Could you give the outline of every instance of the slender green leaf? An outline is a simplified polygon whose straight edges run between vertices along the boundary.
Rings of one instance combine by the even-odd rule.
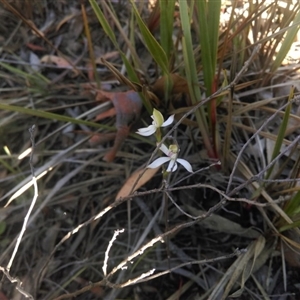
[[[28,79],[29,81],[40,82],[44,84],[46,83],[47,85],[51,81],[38,72],[36,72],[32,74],[30,74],[12,66],[8,64],[1,62],[0,63],[0,67],[1,65],[4,69],[5,68],[14,74],[15,74],[25,79]]]
[[[0,103],[0,109],[4,110],[17,112],[25,114],[43,118],[60,121],[74,123],[72,124],[77,124],[86,125],[91,127],[100,128],[111,130],[115,130],[115,128],[106,125],[88,121],[77,119],[70,117],[53,113],[43,111],[35,109],[28,108],[17,106]]]
[[[289,119],[290,115],[291,107],[291,100],[294,96],[294,87],[292,87],[290,93],[288,101],[290,102],[286,108],[284,116],[280,126],[279,130],[275,144],[271,159],[271,161],[275,159],[278,155],[280,152],[283,142],[285,134]],[[267,179],[271,176],[274,166],[274,165],[268,169],[268,171],[266,175],[266,179]]]
[[[148,50],[156,62],[165,74],[169,74],[168,64],[168,60],[167,56],[165,52],[161,46],[154,37],[149,30],[142,19],[137,9],[133,0],[130,0],[137,20],[138,25]]]
[[[174,18],[175,0],[159,0],[160,8],[160,37],[161,45],[165,52],[168,59],[170,59],[172,53],[173,43],[172,37],[174,28],[173,21],[174,23]]]
[[[279,232],[283,232],[287,230],[295,228],[300,227],[300,220],[299,220],[297,221],[296,221],[291,224],[287,224],[283,226],[282,225],[279,229]]]
[[[168,59],[168,69],[172,68],[171,67],[172,59],[173,43],[173,39],[172,39],[174,27],[173,25],[174,19],[175,0],[159,0],[160,10],[160,37],[161,45],[165,52]],[[172,89],[173,84],[169,73],[166,74],[165,89],[165,95],[164,95],[166,102],[169,98],[170,92]]]
[[[285,211],[287,215],[292,216],[296,213],[297,213],[300,207],[300,192],[299,190],[287,204],[283,211]]]
[[[206,84],[206,88],[211,87],[211,80],[213,73],[212,69],[211,52],[211,47],[209,37],[209,31],[207,21],[206,22],[207,16],[207,5],[206,1],[201,0],[196,2],[199,24],[199,38],[201,46],[201,55],[204,75],[207,79],[203,78]],[[210,79],[209,81],[207,80]]]
[[[197,9],[199,24],[199,38],[201,46],[201,59],[203,67],[203,71],[204,81],[206,89],[206,95],[209,96],[212,92],[212,87],[216,69],[217,55],[219,32],[219,24],[221,1],[219,0],[209,0],[208,2],[205,0],[200,0],[195,2]]]
[[[285,37],[281,43],[281,45],[280,49],[276,55],[275,61],[273,63],[271,67],[271,73],[275,72],[285,58],[287,54],[290,49],[293,42],[299,30],[300,26],[300,10],[299,10],[293,21],[292,27],[291,27],[287,29],[287,33]]]
[[[209,0],[208,3],[208,11],[207,20],[209,31],[209,37],[211,53],[211,61],[212,65],[213,79],[216,70],[217,56],[218,48],[219,36],[219,32],[221,4],[221,0]]]
[[[182,42],[183,48],[184,61],[185,71],[190,93],[192,101],[194,104],[198,103],[201,99],[201,92],[198,84],[198,80],[197,73],[192,44],[191,31],[190,24],[191,18],[188,12],[188,5],[186,1],[179,1],[179,5],[181,20],[181,24],[183,32]],[[204,108],[200,106],[200,109],[196,111],[196,118],[198,123],[199,129],[202,135],[205,146],[209,154],[212,158],[214,154],[209,137],[207,121],[205,114]]]
[[[97,0],[89,0],[90,3],[101,25],[103,29],[107,35],[113,43],[116,48],[119,49],[119,45],[118,44],[114,33],[112,29],[106,19],[102,11],[96,1]]]

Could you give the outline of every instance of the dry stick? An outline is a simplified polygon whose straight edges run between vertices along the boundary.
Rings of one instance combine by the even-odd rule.
[[[300,178],[294,178],[278,179],[270,179],[256,178],[258,176],[255,176],[256,179],[258,181],[266,183],[289,183],[294,182],[292,183],[300,181]]]
[[[23,290],[21,286],[21,282],[17,279],[10,276],[9,273],[14,260],[26,229],[29,218],[34,207],[38,196],[38,188],[33,165],[33,158],[35,146],[34,135],[35,129],[35,125],[33,125],[29,130],[30,134],[30,138],[32,145],[32,149],[29,162],[31,170],[33,186],[34,186],[34,196],[28,211],[24,219],[23,225],[20,233],[17,239],[17,241],[13,252],[5,271],[1,266],[0,268],[7,277],[12,283],[17,281],[17,284],[16,289],[27,298],[31,299],[35,299],[30,294]]]
[[[110,239],[112,240],[110,240],[105,253],[105,258],[103,264],[103,265],[102,269],[105,277],[107,274],[107,268],[109,256],[109,252],[111,248],[113,245],[113,243],[116,239],[119,234],[124,232],[124,229],[120,229],[122,230],[115,230],[113,237]]]
[[[135,193],[135,194],[127,196],[125,199],[139,197],[155,193],[169,192],[172,191],[187,189],[198,188],[207,188],[212,190],[218,193],[225,199],[229,201],[236,202],[245,202],[245,203],[259,207],[265,207],[272,206],[275,204],[281,203],[288,200],[282,197],[278,197],[280,198],[272,202],[264,203],[260,203],[256,201],[245,198],[238,198],[234,197],[234,198],[230,197],[230,195],[235,193],[244,187],[245,187],[245,183],[244,184],[237,187],[234,191],[235,192],[228,195],[224,192],[213,186],[208,184],[204,184],[198,183],[200,184],[196,184],[164,189],[153,189],[148,191]],[[247,184],[252,181],[248,181],[246,184]]]
[[[261,176],[270,168],[287,152],[292,148],[298,143],[300,139],[300,135],[298,135],[298,137],[289,145],[277,156],[262,170],[257,174],[253,176],[253,181],[259,179],[261,179]]]
[[[120,288],[140,282],[150,280],[159,276],[162,276],[178,268],[196,263],[207,263],[216,261],[227,258],[232,257],[241,253],[246,250],[237,250],[233,253],[226,256],[219,257],[207,260],[191,262],[185,263],[177,266],[169,270],[161,272],[155,275],[151,276],[154,270],[150,270],[149,272],[145,273],[134,279],[131,279],[122,284],[116,284],[112,283],[106,280],[119,270],[126,266],[128,263],[138,256],[144,253],[145,250],[154,245],[158,242],[163,242],[167,236],[176,234],[179,231],[183,229],[191,226],[207,218],[213,213],[219,209],[228,201],[242,201],[263,207],[265,206],[272,205],[272,203],[256,203],[250,200],[242,198],[231,198],[227,195],[216,188],[210,185],[204,184],[196,184],[191,186],[171,188],[167,191],[178,190],[189,187],[190,188],[201,187],[210,188],[218,192],[226,199],[221,201],[216,205],[211,208],[205,213],[198,217],[194,220],[189,222],[178,225],[173,228],[167,232],[159,235],[146,244],[136,251],[131,255],[124,260],[116,267],[110,272],[106,278],[98,282],[89,284],[89,285],[73,293],[69,294],[63,295],[55,299],[56,300],[66,299],[77,296],[92,289],[93,287],[100,286],[108,286],[116,288]],[[160,189],[156,189],[150,191],[141,193],[137,193],[121,199],[125,201],[129,198],[133,198],[139,196],[155,192],[164,192]],[[279,200],[273,202],[280,202],[283,200],[279,199]]]
[[[176,208],[183,214],[192,219],[197,219],[197,217],[195,217],[187,213],[182,209],[181,208],[172,197],[165,189],[164,192],[168,197]]]
[[[22,295],[31,300],[34,300],[33,296],[27,292],[21,287],[22,283],[18,278],[16,278],[12,277],[6,269],[6,268],[0,266],[0,269],[7,278],[11,283],[17,283],[17,285],[15,287],[16,290],[22,294]]]
[[[140,282],[146,281],[164,275],[177,268],[179,268],[185,265],[193,264],[194,262],[186,263],[175,267],[170,270],[165,271],[152,276],[148,274],[154,273],[154,270],[150,270],[149,272],[145,273],[134,279],[131,279],[126,282],[122,284],[114,284],[107,281],[107,278],[111,277],[115,272],[124,267],[128,263],[136,257],[144,252],[147,248],[151,247],[159,241],[163,242],[165,238],[176,233],[184,228],[189,227],[210,216],[214,212],[220,208],[228,201],[243,201],[248,203],[252,203],[258,206],[265,206],[274,204],[276,202],[281,202],[282,200],[281,198],[273,203],[256,203],[250,200],[242,198],[231,198],[227,195],[216,188],[212,186],[204,184],[197,184],[189,186],[168,189],[168,191],[181,189],[189,187],[190,188],[201,187],[210,188],[216,191],[221,194],[224,198],[216,205],[210,209],[204,214],[198,217],[197,219],[187,223],[181,224],[175,227],[169,231],[156,237],[133,254],[127,258],[111,271],[111,273],[103,280],[96,283],[91,284],[76,292],[71,294],[61,296],[55,300],[65,299],[76,296],[90,290],[91,289],[96,286],[108,286],[116,288],[120,288]],[[162,192],[161,188],[147,192],[139,193],[126,197],[127,198],[133,198],[133,197],[152,192]],[[246,185],[252,180],[247,180],[249,181],[241,185],[229,194],[234,194],[240,189]],[[231,257],[238,254],[235,251],[234,253],[224,257],[212,259],[212,261],[216,261],[220,259]],[[207,264],[208,260],[207,260],[202,261]]]
[[[23,236],[26,229],[27,223],[32,211],[37,199],[38,195],[38,188],[33,165],[33,155],[35,146],[34,137],[35,125],[34,125],[29,129],[30,135],[30,137],[32,145],[32,150],[30,158],[30,165],[32,176],[32,180],[34,188],[34,196],[28,211],[24,219],[23,225],[20,233],[15,246],[13,253],[9,262],[6,268],[8,272],[9,272],[14,259],[17,252]]]
[[[288,106],[291,103],[289,102],[288,102],[281,107],[263,123],[259,129],[251,136],[243,146],[240,151],[235,162],[231,173],[229,179],[228,185],[226,191],[227,195],[228,194],[232,183],[234,174],[236,169],[237,169],[238,164],[243,153],[246,148],[250,143],[264,128],[268,123],[276,117],[278,113]],[[265,167],[264,171],[265,171],[269,168],[266,169]],[[261,174],[262,174],[262,172],[258,173]],[[289,144],[289,146],[288,149],[290,146]]]
[[[58,243],[54,248],[47,259],[46,259],[45,263],[41,268],[40,272],[39,273],[39,278],[43,272],[48,265],[50,261],[54,254],[60,246],[74,234],[78,232],[81,228],[85,227],[92,223],[94,221],[102,217],[108,212],[112,209],[123,203],[129,199],[131,198],[129,197],[118,199],[101,211],[95,216],[92,217],[88,220],[80,224],[75,228],[67,233]]]
[[[193,176],[194,174],[201,173],[206,170],[209,170],[211,167],[216,166],[220,166],[221,164],[221,162],[219,161],[216,162],[211,164],[205,167],[201,168],[196,171],[192,172],[194,173],[190,173],[186,176],[185,176],[177,181],[170,185],[169,187],[172,187],[177,185],[181,182],[184,181],[189,178]]]
[[[227,195],[226,193],[211,185],[199,183],[199,184],[188,185],[177,187],[163,188],[153,189],[143,192],[137,192],[134,194],[119,199],[120,203],[118,204],[120,204],[127,200],[134,198],[152,194],[157,193],[169,192],[174,191],[188,189],[199,188],[203,188],[210,189],[220,194],[223,198],[222,200],[225,200],[235,202],[242,202],[259,207],[265,207],[272,206],[276,204],[281,203],[288,200],[282,197],[278,197],[280,198],[271,202],[264,203],[260,203],[254,200],[246,199],[248,198],[244,198],[230,197],[233,195],[241,189],[245,187],[245,186],[256,179],[251,179],[235,188],[234,190]],[[92,217],[89,221],[89,222],[93,221],[96,217]]]
[[[281,203],[288,200],[287,199],[281,198],[277,199],[279,200],[275,200],[271,203],[260,203],[256,201],[247,199],[248,198],[233,198],[228,195],[217,188],[211,185],[207,184],[193,184],[195,185],[184,186],[167,189],[166,191],[171,191],[196,188],[205,188],[210,189],[216,192],[222,196],[223,198],[222,200],[226,199],[227,201],[236,202],[244,202],[248,204],[260,207],[264,207],[271,206],[278,203]],[[161,192],[161,190],[158,191]]]
[[[108,282],[108,286],[114,288],[121,288],[134,284],[138,282],[139,283],[151,280],[160,277],[169,273],[175,270],[186,266],[190,266],[195,264],[199,265],[200,264],[204,264],[213,263],[217,261],[223,260],[234,257],[234,256],[238,256],[242,254],[247,252],[247,249],[236,249],[235,251],[227,255],[225,255],[209,259],[197,260],[184,263],[181,264],[171,268],[171,269],[157,273],[157,274],[150,276],[144,279],[140,276],[135,279],[132,279],[123,284],[112,284]]]
[[[119,270],[123,268],[135,258],[144,253],[148,248],[153,247],[156,243],[160,242],[164,242],[167,236],[174,235],[184,228],[187,228],[207,218],[213,213],[221,208],[226,202],[226,199],[218,203],[214,206],[209,209],[206,213],[204,213],[195,220],[178,225],[169,230],[169,231],[159,235],[154,238],[132,254],[125,259],[108,274],[106,278],[100,281],[89,285],[73,293],[63,295],[54,299],[57,300],[66,299],[77,296],[83,293],[92,289],[93,287],[100,286],[120,287],[132,284],[137,283],[137,281],[133,282],[134,279],[131,279],[122,284],[114,284],[108,281],[108,277],[109,278]],[[154,272],[154,270],[150,270],[149,272],[141,275],[137,278],[144,279],[144,274],[149,274]],[[219,258],[215,258],[211,260],[204,260],[201,262],[205,263],[211,261],[217,261]],[[236,255],[247,250],[242,250],[240,251],[235,251],[233,255]],[[223,256],[224,259],[229,257],[227,256]],[[165,272],[162,272],[161,275],[165,275]],[[177,266],[181,268],[181,265]],[[192,262],[186,263],[191,264]]]
[[[214,187],[210,185],[204,184],[197,184],[189,186],[167,189],[163,191],[168,191],[179,190],[184,188],[188,188],[203,187],[212,189],[217,192],[221,194],[226,200],[223,200],[213,207],[206,213],[198,217],[193,217],[195,220],[187,223],[181,224],[177,226],[165,233],[158,236],[142,247],[134,253],[128,257],[110,272],[106,278],[110,277],[117,271],[125,266],[129,262],[144,252],[147,248],[151,247],[159,241],[163,242],[165,238],[176,233],[177,232],[182,229],[193,225],[208,217],[215,211],[225,204],[227,199],[229,201],[242,201],[263,207],[269,205],[273,205],[270,203],[256,203],[250,200],[242,198],[231,198],[221,191]],[[102,281],[95,283],[89,285],[80,290],[79,290],[74,293],[58,297],[57,299],[64,299],[68,298],[73,297],[89,290],[93,287],[98,286],[109,286],[120,287],[136,283],[137,281],[132,279],[122,284],[116,285],[107,281],[107,279],[102,280]],[[119,204],[131,198],[155,192],[163,192],[162,188],[141,193],[139,193],[125,197],[119,200]],[[66,239],[70,237],[70,235],[78,231],[81,227],[85,226],[97,218],[105,214],[105,210],[99,214],[88,221],[82,224],[67,235],[69,235]],[[150,274],[152,271],[151,269],[149,272],[141,275],[137,278],[142,280],[145,276]],[[159,274],[163,275],[170,271],[166,271]],[[284,201],[280,199],[274,202],[280,202]],[[106,212],[112,208],[112,207],[106,209]],[[175,267],[178,268],[182,265]],[[216,257],[215,260],[219,260]]]
[[[246,148],[253,138],[257,136],[264,127],[269,122],[283,109],[288,105],[291,103],[289,102],[288,102],[280,108],[270,117],[266,120],[263,124],[253,135],[243,146],[239,153],[234,165],[229,181],[227,188],[226,193],[229,196],[233,195],[247,185],[252,182],[262,180],[261,176],[279,160],[285,153],[291,149],[299,142],[300,138],[300,136],[299,136],[283,151],[275,158],[264,168],[257,174],[250,178],[244,183],[240,185],[234,189],[229,193],[228,193],[231,185],[235,170],[236,170],[238,162],[239,162],[243,151]],[[280,214],[289,224],[293,223],[291,219],[284,213],[282,213],[282,211],[278,206],[274,206],[276,212]],[[297,97],[291,100],[292,101],[298,101]],[[274,201],[271,202],[274,204]],[[267,200],[270,202],[268,199]]]

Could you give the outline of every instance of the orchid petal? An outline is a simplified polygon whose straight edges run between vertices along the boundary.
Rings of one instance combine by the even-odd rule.
[[[148,164],[147,168],[151,168],[152,169],[156,168],[160,166],[166,162],[170,161],[170,158],[168,157],[161,157],[159,158],[158,158],[149,165]]]
[[[167,172],[172,172],[176,171],[178,167],[176,161],[174,160],[170,160],[167,170]]]
[[[135,133],[142,135],[143,136],[149,136],[156,132],[156,127],[153,125],[151,125],[145,128],[143,128],[137,129],[139,130]]]
[[[150,126],[143,128],[138,129],[138,132],[145,132],[153,129],[154,125],[150,125]]]
[[[182,165],[187,171],[193,173],[192,167],[189,162],[183,159],[180,159],[178,157],[176,161]]]
[[[165,127],[168,126],[173,123],[174,119],[174,115],[171,115],[161,126],[161,127]]]
[[[170,152],[166,145],[164,144],[163,143],[160,147],[160,149],[165,155],[169,156],[169,152]]]
[[[159,112],[161,111],[159,111],[154,108],[153,111],[152,119],[154,120],[156,127],[161,127],[163,125],[164,121],[163,115]]]

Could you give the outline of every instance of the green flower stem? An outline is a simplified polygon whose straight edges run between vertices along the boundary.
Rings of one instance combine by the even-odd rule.
[[[161,132],[160,128],[157,128],[155,135],[156,137],[157,143],[160,143],[161,141]]]

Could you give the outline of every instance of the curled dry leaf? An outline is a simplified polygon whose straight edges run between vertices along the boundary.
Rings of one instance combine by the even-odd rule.
[[[43,47],[39,45],[36,45],[32,43],[27,43],[26,46],[27,47],[33,51],[46,51],[46,48]]]
[[[119,51],[109,51],[111,52],[107,52],[100,57],[96,58],[95,61],[98,64],[102,64],[102,60],[104,59],[106,60],[115,58],[119,57],[120,54]]]
[[[89,141],[90,145],[93,146],[94,146],[106,143],[110,141],[115,139],[116,135],[116,133],[95,133],[97,134],[93,134]]]
[[[116,199],[126,197],[138,189],[149,181],[157,172],[160,168],[160,167],[155,168],[153,169],[149,169],[147,168],[144,173],[143,172],[145,167],[141,167],[143,168],[140,168],[135,171],[131,175],[126,181],[118,193],[116,197]],[[132,189],[135,184],[135,186],[133,190]],[[142,173],[144,174],[141,176]]]
[[[64,16],[64,18],[58,23],[56,27],[56,31],[58,31],[64,24],[68,22],[75,17],[76,17],[77,14],[75,13],[71,13],[71,14]]]
[[[109,151],[109,152],[104,155],[103,160],[107,162],[112,162],[114,159],[118,151],[127,137],[130,131],[130,127],[128,126],[121,126],[117,127],[117,132],[115,137],[113,146],[112,147]]]
[[[113,147],[110,150],[103,158],[105,161],[110,162],[115,158],[117,152],[129,134],[131,125],[139,118],[141,112],[142,106],[142,101],[138,93],[132,90],[125,92],[110,92],[98,91],[97,96],[97,100],[102,101],[109,100],[113,102],[114,108],[97,116],[95,120],[100,120],[106,117],[116,115],[116,124],[117,132],[115,138]]]
[[[41,63],[54,64],[62,68],[73,68],[73,70],[72,70],[75,76],[76,76],[79,74],[78,70],[74,69],[72,65],[64,58],[53,55],[46,55],[42,57],[40,61]]]
[[[184,93],[185,94],[189,94],[189,88],[186,79],[175,73],[170,73],[170,78],[172,82],[172,89],[171,91],[172,95],[180,94]],[[152,86],[152,91],[161,99],[164,97],[165,93],[166,84],[167,78],[166,76],[161,76]]]

